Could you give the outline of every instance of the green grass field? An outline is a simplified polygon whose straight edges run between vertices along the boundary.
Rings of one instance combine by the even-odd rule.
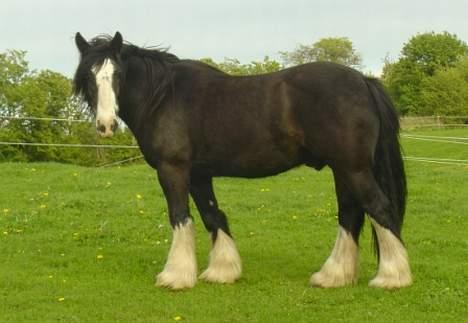
[[[302,167],[276,177],[254,180],[221,178],[214,181],[219,203],[228,216],[243,261],[244,277],[234,285],[216,285],[200,282],[191,290],[176,292],[154,287],[155,276],[163,267],[171,239],[164,200],[153,170],[144,165],[98,169],[56,164],[0,164],[0,322],[315,322],[468,322],[468,240],[467,227],[468,205],[468,166],[437,164],[407,161],[409,189],[408,209],[403,235],[407,245],[414,277],[414,286],[396,291],[377,290],[366,286],[376,271],[376,260],[372,254],[369,223],[365,227],[361,241],[360,279],[356,286],[329,290],[308,287],[309,276],[319,269],[332,250],[337,230],[335,197],[331,174],[328,169],[318,172]],[[468,159],[468,146],[403,139],[404,150],[407,156]],[[200,271],[206,267],[211,242],[192,203],[192,211],[197,227],[197,252]],[[425,131],[411,132],[419,134],[468,137],[468,130]]]

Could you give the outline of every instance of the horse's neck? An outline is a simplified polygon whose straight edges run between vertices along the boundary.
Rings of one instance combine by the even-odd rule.
[[[153,90],[149,88],[148,79],[147,75],[148,71],[145,66],[143,61],[135,60],[129,60],[126,62],[125,83],[121,90],[121,100],[120,104],[121,110],[119,114],[120,118],[125,122],[132,132],[136,135],[142,131],[143,131],[143,126],[150,116],[148,106],[153,95]],[[149,93],[144,93],[145,89]]]
[[[133,102],[125,97],[125,93],[122,93],[122,97],[125,98],[120,104],[119,116],[125,123],[129,128],[135,135],[138,133],[139,128],[141,128],[141,121],[142,117],[140,115],[141,111],[140,111],[142,107],[137,104],[139,103]]]

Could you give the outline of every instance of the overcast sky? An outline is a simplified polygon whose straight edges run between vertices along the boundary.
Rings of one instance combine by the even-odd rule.
[[[262,59],[266,55],[279,60],[278,51],[291,51],[299,44],[311,44],[325,37],[348,37],[362,56],[366,69],[377,73],[381,70],[384,58],[387,54],[396,59],[403,45],[412,35],[429,31],[456,33],[461,40],[468,41],[468,0],[237,0],[100,0],[82,0],[78,1],[56,0],[0,0],[0,52],[10,49],[19,49],[28,51],[27,58],[33,69],[51,69],[71,77],[77,64],[78,56],[73,39],[78,30],[88,39],[100,33],[113,33],[117,30],[121,32],[125,39],[137,45],[157,45],[170,46],[173,53],[182,58],[197,58],[210,57],[219,62],[226,57],[237,58],[244,63]]]

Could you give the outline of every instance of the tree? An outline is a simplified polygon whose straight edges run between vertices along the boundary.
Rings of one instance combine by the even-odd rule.
[[[20,138],[22,131],[21,125],[17,122],[12,122],[8,119],[2,117],[20,116],[22,107],[21,102],[23,94],[21,87],[22,82],[30,75],[28,64],[25,58],[25,52],[9,50],[4,53],[0,53],[0,141],[8,141],[12,138]],[[27,157],[18,147],[8,146],[1,146],[0,158],[10,160],[25,161]]]
[[[395,62],[387,61],[384,67],[382,79],[394,101],[402,114],[426,114],[419,108],[421,91],[425,79],[434,75],[439,70],[453,67],[459,60],[463,56],[468,54],[468,46],[455,35],[446,32],[438,34],[433,32],[415,35],[403,47],[399,60]]]
[[[71,97],[71,80],[60,74],[49,70],[37,71],[31,71],[25,57],[26,53],[22,51],[8,51],[0,54],[0,141],[11,142],[81,144],[94,144],[99,143],[94,126],[90,123],[80,123],[49,120],[40,120],[36,118],[80,119],[89,119],[89,114],[76,98]],[[17,161],[49,161],[70,162],[88,165],[96,165],[96,150],[90,149],[69,148],[45,146],[28,146],[0,145],[0,160]],[[106,149],[100,153],[98,163],[104,163],[117,160],[121,160],[136,155],[138,151]],[[133,145],[133,139],[129,131],[121,131],[111,140],[109,144]]]
[[[0,54],[0,116],[13,116],[18,114],[20,107],[18,103],[21,99],[19,87],[22,83],[30,74],[28,64],[25,58],[25,51],[11,51],[11,50]]]
[[[423,79],[421,86],[420,102],[418,114],[425,115],[440,115],[463,116],[468,115],[468,55],[458,61],[453,67],[436,70],[433,76]]]
[[[25,116],[49,118],[67,118],[66,112],[71,108],[75,110],[78,108],[73,103],[70,96],[71,90],[71,80],[58,73],[47,70],[38,72],[34,72],[22,82],[21,86],[23,91],[22,98],[22,115]],[[32,142],[51,143],[57,143],[62,142],[70,132],[71,124],[60,121],[27,120],[22,122],[23,132],[23,140]],[[41,146],[31,146],[23,148],[28,151],[29,158],[36,161],[61,160],[66,152],[62,148]]]
[[[402,60],[407,63],[411,63],[426,75],[431,76],[440,68],[446,68],[454,66],[462,56],[468,54],[468,47],[463,41],[458,39],[456,35],[445,32],[439,34],[432,32],[431,33],[419,34],[411,38],[409,42],[405,44],[401,52]]]
[[[324,38],[309,46],[300,44],[293,52],[280,52],[281,57],[285,66],[289,66],[298,65],[310,62],[323,61],[332,62],[356,68],[362,68],[362,59],[361,54],[357,53],[351,41],[345,37],[332,37],[328,38]]]
[[[201,59],[201,61],[231,75],[255,75],[268,73],[277,71],[282,68],[281,64],[276,61],[272,60],[266,55],[263,60],[259,62],[255,61],[248,64],[242,64],[238,59],[230,58],[225,58],[224,62],[217,63],[210,58],[205,58]]]

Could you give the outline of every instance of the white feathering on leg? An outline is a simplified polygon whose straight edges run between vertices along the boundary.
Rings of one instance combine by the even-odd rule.
[[[358,267],[358,247],[351,235],[344,229],[340,226],[337,239],[331,254],[322,267],[320,271],[313,274],[310,280],[311,285],[324,288],[339,287],[355,283],[357,279]]]
[[[380,257],[378,271],[376,277],[369,282],[369,286],[390,289],[395,288],[399,288],[410,285],[412,282],[412,277],[406,250],[401,241],[389,230],[380,225],[375,220],[371,219],[372,224],[376,232],[379,245],[379,253]]]
[[[210,260],[208,268],[200,275],[200,278],[209,282],[224,283],[232,283],[240,278],[242,270],[241,260],[233,239],[221,230],[219,228],[217,232],[217,237],[211,252],[210,253]]]
[[[197,267],[195,251],[194,226],[190,218],[186,223],[176,226],[173,231],[173,238],[166,264],[162,272],[157,277],[156,285],[175,289],[191,288],[195,285],[197,278]]]

